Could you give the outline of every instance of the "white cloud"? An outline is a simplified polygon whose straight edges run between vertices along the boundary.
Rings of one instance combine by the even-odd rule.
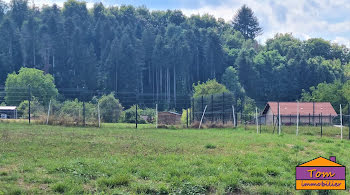
[[[341,45],[345,45],[346,47],[350,48],[350,40],[349,38],[341,37],[337,37],[331,42],[336,43],[337,43]]]
[[[349,45],[350,31],[350,17],[347,16],[350,5],[347,0],[339,0],[335,1],[323,0],[318,1],[306,0],[301,0],[297,1],[293,0],[276,1],[270,0],[271,1],[249,0],[242,1],[232,0],[226,0],[219,6],[205,5],[197,9],[182,9],[185,14],[189,16],[192,14],[201,14],[208,13],[217,17],[223,18],[227,21],[231,20],[235,13],[242,4],[246,4],[254,11],[258,18],[261,25],[264,29],[264,34],[257,39],[263,42],[267,39],[272,38],[277,33],[291,33],[298,38],[303,40],[313,37],[320,37],[341,44]]]
[[[42,7],[43,5],[47,5],[51,6],[51,5],[55,4],[62,8],[64,4],[65,1],[66,3],[66,0],[28,0],[28,3],[30,7],[32,7],[34,2],[36,8],[37,7]],[[87,6],[87,8],[92,8],[94,4],[94,1],[85,1]],[[7,3],[9,3],[12,1],[10,0],[3,0]]]

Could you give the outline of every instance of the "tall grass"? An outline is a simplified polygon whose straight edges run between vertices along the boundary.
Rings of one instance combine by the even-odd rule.
[[[267,130],[258,135],[252,126],[248,126],[247,131],[243,128],[201,129],[155,129],[148,125],[142,125],[136,130],[132,124],[104,124],[100,129],[89,127],[67,127],[12,123],[0,123],[0,194],[57,194],[61,193],[70,194],[298,194],[295,190],[295,166],[319,156],[337,156],[337,162],[346,166],[350,166],[350,158],[349,153],[350,143],[347,139],[341,140],[333,136],[320,138],[317,134],[316,129],[300,129],[300,136],[295,136],[293,127],[287,128],[282,128],[282,136],[274,135]],[[346,193],[337,190],[338,194]]]
[[[321,135],[321,126],[309,126],[305,125],[307,126],[299,126],[298,134],[302,136],[303,135],[307,135],[320,137]],[[322,126],[322,136],[328,137],[339,138],[341,137],[341,129],[340,127],[330,126]],[[262,126],[258,128],[260,134],[260,130],[263,133],[274,134],[272,133],[278,134],[278,126],[275,127],[262,125]],[[281,133],[284,134],[296,134],[297,127],[295,126],[281,126]],[[343,128],[343,139],[349,139],[349,129],[346,125]],[[256,126],[257,125],[250,125],[245,129],[256,132],[257,131]],[[244,128],[244,126],[241,127]]]

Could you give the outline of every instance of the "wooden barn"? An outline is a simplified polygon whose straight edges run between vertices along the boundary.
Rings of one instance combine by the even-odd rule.
[[[177,125],[181,124],[181,114],[173,112],[169,112],[170,111],[166,112],[159,112],[158,115],[158,124],[169,125]]]
[[[331,125],[333,118],[337,116],[337,114],[332,106],[329,102],[299,102],[299,106],[297,102],[268,102],[265,107],[262,113],[261,120],[262,124],[270,125],[277,124],[278,114],[278,107],[280,108],[281,124],[288,125],[292,125],[297,123],[297,113],[299,113],[299,124],[317,125],[321,123]],[[299,112],[297,109],[299,108]]]

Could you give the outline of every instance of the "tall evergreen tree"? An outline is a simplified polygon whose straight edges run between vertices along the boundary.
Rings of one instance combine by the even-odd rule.
[[[253,39],[262,33],[262,29],[259,25],[258,20],[254,13],[250,8],[245,5],[243,5],[237,12],[234,18],[233,19],[232,24],[235,30],[240,31],[245,38],[246,39]]]
[[[17,27],[17,28],[21,29],[23,23],[27,17],[28,13],[28,0],[12,0],[10,4],[11,8],[11,16]]]

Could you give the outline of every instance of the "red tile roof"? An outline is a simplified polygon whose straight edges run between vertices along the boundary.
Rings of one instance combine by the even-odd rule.
[[[322,115],[326,115],[337,116],[337,114],[334,109],[330,103],[331,102],[314,102],[316,103],[310,102],[299,102],[299,111],[300,115],[313,115],[313,107],[315,107],[314,114],[318,115],[322,113]],[[297,102],[281,102],[279,103],[280,107],[280,114],[283,115],[297,115]],[[278,114],[278,102],[268,102],[264,110],[263,114],[266,114],[269,108],[271,108],[273,114],[276,115]]]

